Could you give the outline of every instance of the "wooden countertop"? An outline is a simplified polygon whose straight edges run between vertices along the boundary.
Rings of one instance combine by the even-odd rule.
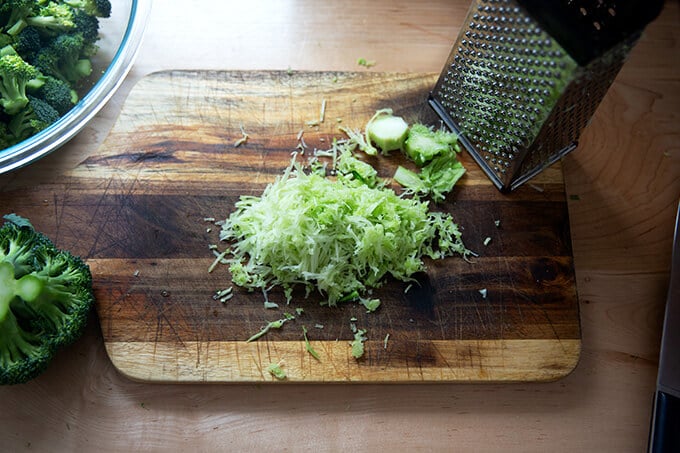
[[[634,50],[583,136],[579,148],[563,161],[581,314],[583,345],[580,363],[570,375],[554,383],[495,385],[161,385],[130,382],[115,370],[105,352],[101,331],[94,314],[83,338],[62,352],[44,375],[24,386],[0,387],[0,451],[250,451],[266,449],[329,451],[351,450],[502,451],[643,451],[646,445],[667,286],[674,218],[680,193],[680,62],[678,50],[680,6],[670,0]],[[460,0],[347,2],[277,1],[246,2],[176,1],[155,1],[138,61],[120,90],[90,124],[63,149],[24,169],[0,176],[0,194],[56,176],[95,153],[109,132],[131,87],[147,73],[165,69],[280,69],[405,72],[440,72],[461,26],[469,3]],[[359,56],[377,62],[371,69],[357,66]]]

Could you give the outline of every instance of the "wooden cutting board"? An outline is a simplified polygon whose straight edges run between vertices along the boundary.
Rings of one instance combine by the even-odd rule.
[[[425,102],[437,75],[431,74],[167,71],[146,76],[131,91],[118,120],[104,144],[69,174],[64,183],[58,214],[73,240],[71,247],[88,260],[94,275],[99,320],[108,354],[118,371],[135,380],[161,382],[278,382],[265,370],[270,363],[281,363],[289,382],[416,382],[542,381],[562,378],[576,366],[580,351],[580,330],[567,209],[561,167],[554,166],[512,194],[500,194],[464,152],[461,158],[468,172],[439,209],[450,212],[462,228],[465,245],[480,255],[469,263],[458,256],[428,263],[428,270],[408,293],[402,282],[390,282],[375,293],[384,302],[377,312],[368,314],[360,305],[346,304],[336,308],[322,307],[318,297],[298,298],[288,307],[276,291],[269,298],[280,303],[280,309],[264,309],[262,294],[236,289],[234,297],[224,304],[212,299],[215,291],[232,285],[225,265],[208,274],[213,258],[208,245],[218,243],[218,228],[203,218],[227,218],[240,194],[258,195],[289,163],[301,129],[309,149],[327,149],[333,138],[342,136],[338,125],[360,129],[377,109],[389,107],[410,122],[440,123]],[[293,321],[250,344],[244,341],[270,321],[298,308],[305,311]],[[365,355],[357,361],[350,355],[351,319],[368,333]],[[389,178],[403,159],[398,152],[389,158],[370,159],[383,177]],[[320,355],[319,361],[306,352],[301,327],[306,326],[311,344]],[[322,102],[326,104],[322,122],[316,127],[305,123],[320,119]],[[239,147],[234,146],[245,131],[249,139]],[[39,203],[40,191],[23,199]]]

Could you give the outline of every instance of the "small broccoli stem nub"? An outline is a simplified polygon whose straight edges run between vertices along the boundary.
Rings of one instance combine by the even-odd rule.
[[[43,369],[51,356],[51,351],[48,345],[43,344],[39,333],[26,331],[20,324],[14,311],[22,302],[15,295],[17,281],[14,277],[13,266],[8,262],[0,262],[0,383],[15,383],[22,382],[36,373]],[[29,362],[32,366],[26,366]]]
[[[74,65],[62,65],[61,70],[61,74],[68,80],[74,83],[92,74],[92,65],[90,60],[86,58],[77,60]]]
[[[34,274],[30,274],[21,278],[17,283],[17,295],[22,298],[28,307],[45,321],[50,331],[57,331],[64,328],[69,322],[68,318],[70,309],[73,304],[74,295],[65,285],[61,284],[57,278],[51,278],[45,275]]]

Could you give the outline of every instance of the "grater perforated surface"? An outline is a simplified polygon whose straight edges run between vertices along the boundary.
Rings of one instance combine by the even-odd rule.
[[[502,190],[512,190],[575,148],[579,137],[613,81],[638,35],[632,34],[620,41],[621,28],[615,20],[617,16],[616,2],[596,0],[578,2],[571,0],[556,1],[547,12],[541,9],[540,2],[509,0],[474,0],[444,69],[431,95],[430,102],[447,125],[460,134],[460,139],[494,183]],[[563,22],[572,25],[572,32],[581,34],[566,40]],[[546,13],[539,19],[520,3],[527,3],[533,12]],[[594,48],[610,46],[594,59]],[[548,31],[543,27],[551,22],[560,26]],[[614,36],[619,42],[611,45]]]

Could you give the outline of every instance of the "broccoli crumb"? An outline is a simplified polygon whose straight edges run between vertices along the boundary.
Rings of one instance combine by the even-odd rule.
[[[360,301],[362,304],[367,310],[368,313],[373,312],[377,310],[380,305],[380,300],[376,298],[371,299],[361,298]]]
[[[366,340],[366,329],[358,329],[354,334],[354,340],[350,343],[352,356],[356,359],[361,358],[364,354],[364,343]]]
[[[357,59],[357,64],[364,67],[369,68],[376,65],[376,62],[372,60],[368,60],[362,57]]]
[[[281,361],[277,363],[272,363],[267,367],[267,371],[278,380],[285,380],[287,377],[286,371],[282,369],[283,363],[283,361]]]

